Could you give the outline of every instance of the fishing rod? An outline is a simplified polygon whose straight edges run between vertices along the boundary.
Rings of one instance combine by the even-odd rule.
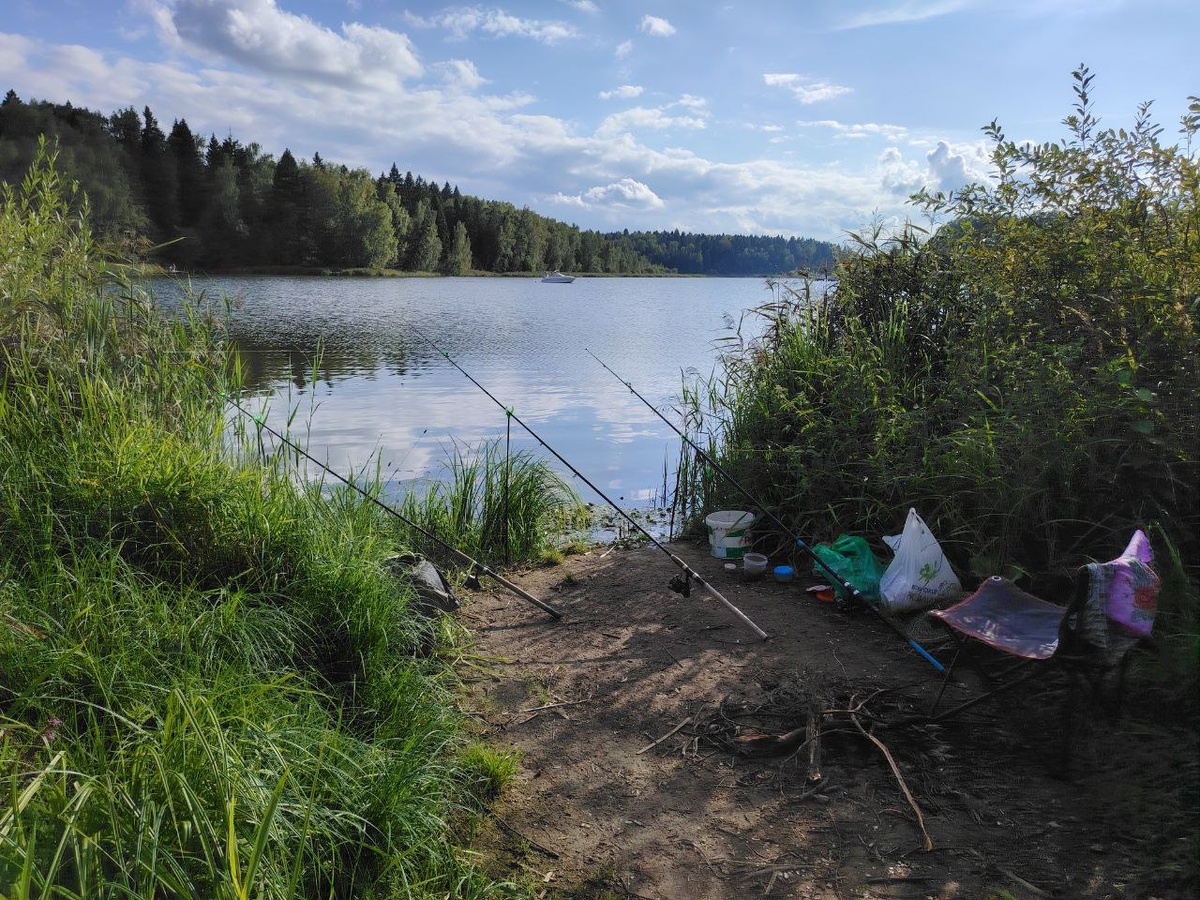
[[[710,455],[683,432],[633,387],[631,383],[623,379],[588,348],[589,355],[626,387],[678,435],[683,440],[716,472],[770,519],[783,534],[791,536],[797,546],[816,562],[848,592],[853,600],[857,601],[871,610],[912,648],[940,672],[945,673],[945,668],[927,650],[907,634],[874,604],[868,601],[858,588],[845,579],[800,538],[792,535],[791,530],[761,501],[756,498],[717,463]]]
[[[562,615],[557,609],[535,597],[497,573],[485,564],[476,560],[383,502],[311,455],[301,447],[243,408],[238,401],[227,397],[228,401],[239,411],[277,439],[339,481],[425,537],[451,553],[459,560],[469,565],[475,570],[494,579],[513,593],[538,607],[556,619],[561,619]]]
[[[652,544],[666,555],[682,570],[683,578],[672,579],[671,588],[686,597],[690,592],[690,585],[687,579],[693,579],[718,600],[763,640],[769,640],[769,635],[759,627],[697,572],[650,534],[646,529],[602,491],[515,414],[512,407],[506,406],[490,392],[429,338],[414,327],[414,332],[428,343],[473,384],[504,411],[507,417],[513,420],[551,454],[620,515]]]

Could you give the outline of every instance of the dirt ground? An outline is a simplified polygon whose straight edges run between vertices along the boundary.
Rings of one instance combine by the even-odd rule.
[[[922,721],[942,681],[934,668],[870,612],[847,615],[804,589],[819,580],[796,560],[800,578],[790,585],[727,574],[705,544],[675,543],[670,548],[772,637],[765,643],[697,583],[686,598],[667,586],[680,569],[657,548],[598,548],[555,567],[515,575],[511,580],[563,612],[559,622],[494,583],[464,595],[463,619],[476,638],[481,667],[469,687],[485,741],[519,753],[520,771],[483,829],[479,848],[492,874],[515,880],[546,898],[1066,898],[1195,897],[1185,854],[1195,853],[1196,734],[1166,732],[1129,714],[1118,723],[1089,725],[1066,781],[1050,774],[1062,721],[1062,690],[1051,680],[938,725]],[[1152,758],[1182,775],[1168,788],[1154,783],[1139,758]],[[911,635],[946,661],[937,633],[919,618]],[[950,684],[940,708],[952,705],[978,684]],[[782,750],[772,746],[776,736],[796,730]]]

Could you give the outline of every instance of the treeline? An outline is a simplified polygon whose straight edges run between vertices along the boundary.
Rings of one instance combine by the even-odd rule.
[[[816,276],[830,273],[834,264],[834,244],[809,238],[785,238],[781,236],[719,235],[685,233],[675,230],[668,232],[663,231],[609,234],[610,240],[628,239],[634,251],[659,265],[682,274],[733,276],[758,276],[802,272]]]
[[[139,114],[132,106],[107,116],[66,103],[24,102],[10,89],[0,105],[0,181],[17,183],[34,158],[42,135],[56,147],[58,169],[79,184],[89,203],[93,231],[108,244],[131,255],[188,270],[225,270],[250,268],[391,269],[449,274],[531,272],[558,269],[581,273],[767,275],[828,265],[833,246],[816,241],[767,237],[691,235],[677,232],[603,233],[578,228],[504,202],[480,199],[396,168],[379,175],[314,158],[300,161],[286,148],[277,160],[257,143],[195,135],[182,118],[165,131],[148,106]]]

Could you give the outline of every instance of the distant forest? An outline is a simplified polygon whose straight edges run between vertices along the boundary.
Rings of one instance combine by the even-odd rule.
[[[671,232],[599,232],[577,228],[505,202],[477,198],[396,168],[378,176],[321,159],[298,160],[286,148],[277,160],[257,143],[195,135],[181,118],[166,133],[148,106],[139,114],[132,106],[107,116],[71,105],[40,101],[22,102],[11,89],[0,104],[0,183],[19,184],[36,153],[40,135],[56,150],[60,174],[78,183],[89,204],[91,228],[102,240],[126,254],[191,271],[229,271],[243,269],[391,269],[449,274],[531,272],[559,269],[579,273],[649,274],[662,273],[757,276],[828,270],[833,262],[834,245],[813,239]]]

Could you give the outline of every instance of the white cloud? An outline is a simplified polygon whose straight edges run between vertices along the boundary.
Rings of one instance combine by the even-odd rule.
[[[643,93],[644,88],[640,86],[626,84],[610,91],[603,91],[598,94],[599,98],[604,100],[613,99],[631,99],[639,96]]]
[[[660,209],[665,205],[661,198],[647,185],[631,178],[623,178],[618,181],[606,185],[593,187],[583,192],[579,199],[583,206],[596,205],[619,209],[634,207],[649,209]]]
[[[904,0],[879,9],[874,9],[855,14],[837,27],[844,30],[884,25],[899,24],[921,21],[958,12],[973,5],[973,0]]]
[[[273,75],[325,82],[348,88],[396,89],[404,80],[422,75],[422,67],[407,36],[378,27],[353,24],[343,25],[341,35],[304,17],[281,11],[273,0],[178,0],[171,10],[160,6],[154,15],[168,40],[202,60],[216,54],[251,69]]]
[[[626,40],[617,46],[614,52],[615,57],[619,59],[625,58],[631,54],[633,49],[633,44],[631,40]]]
[[[676,33],[676,29],[665,19],[655,16],[645,15],[640,24],[641,31],[656,37],[668,37]]]
[[[444,63],[438,64],[434,67],[448,84],[467,90],[474,91],[488,83],[488,79],[481,76],[474,63],[468,60],[452,59]]]
[[[487,10],[477,6],[446,10],[436,15],[425,17],[406,11],[405,19],[416,28],[439,28],[449,31],[453,37],[460,40],[477,31],[496,37],[523,37],[543,43],[550,44],[579,37],[579,32],[567,23],[520,18],[511,15],[500,9]]]
[[[706,127],[706,120],[696,116],[671,116],[662,108],[634,107],[606,117],[600,124],[596,132],[599,136],[620,134],[639,129],[663,130],[675,128],[702,129]]]
[[[563,0],[567,5],[587,14],[596,14],[600,12],[600,8],[591,0]]]
[[[946,142],[939,141],[935,149],[927,154],[926,158],[929,165],[929,169],[934,178],[934,189],[948,192],[961,187],[970,180],[966,168],[966,161],[962,155],[954,154]]]
[[[955,145],[939,140],[933,150],[929,151],[926,156],[932,189],[948,192],[956,190],[969,183],[986,181],[991,170],[991,150],[983,141],[964,145]]]
[[[796,122],[797,127],[810,128],[823,128],[832,131],[837,138],[852,139],[861,139],[871,137],[881,137],[889,141],[896,142],[904,140],[908,137],[908,129],[900,125],[876,123],[844,123],[834,120],[801,120]]]
[[[784,87],[791,91],[798,101],[806,105],[832,99],[853,92],[851,87],[806,78],[794,73],[768,73],[763,75],[765,85]]]
[[[905,158],[899,148],[891,146],[882,153],[877,162],[881,186],[885,192],[897,197],[906,198],[923,187],[927,183],[925,170],[915,161]]]

